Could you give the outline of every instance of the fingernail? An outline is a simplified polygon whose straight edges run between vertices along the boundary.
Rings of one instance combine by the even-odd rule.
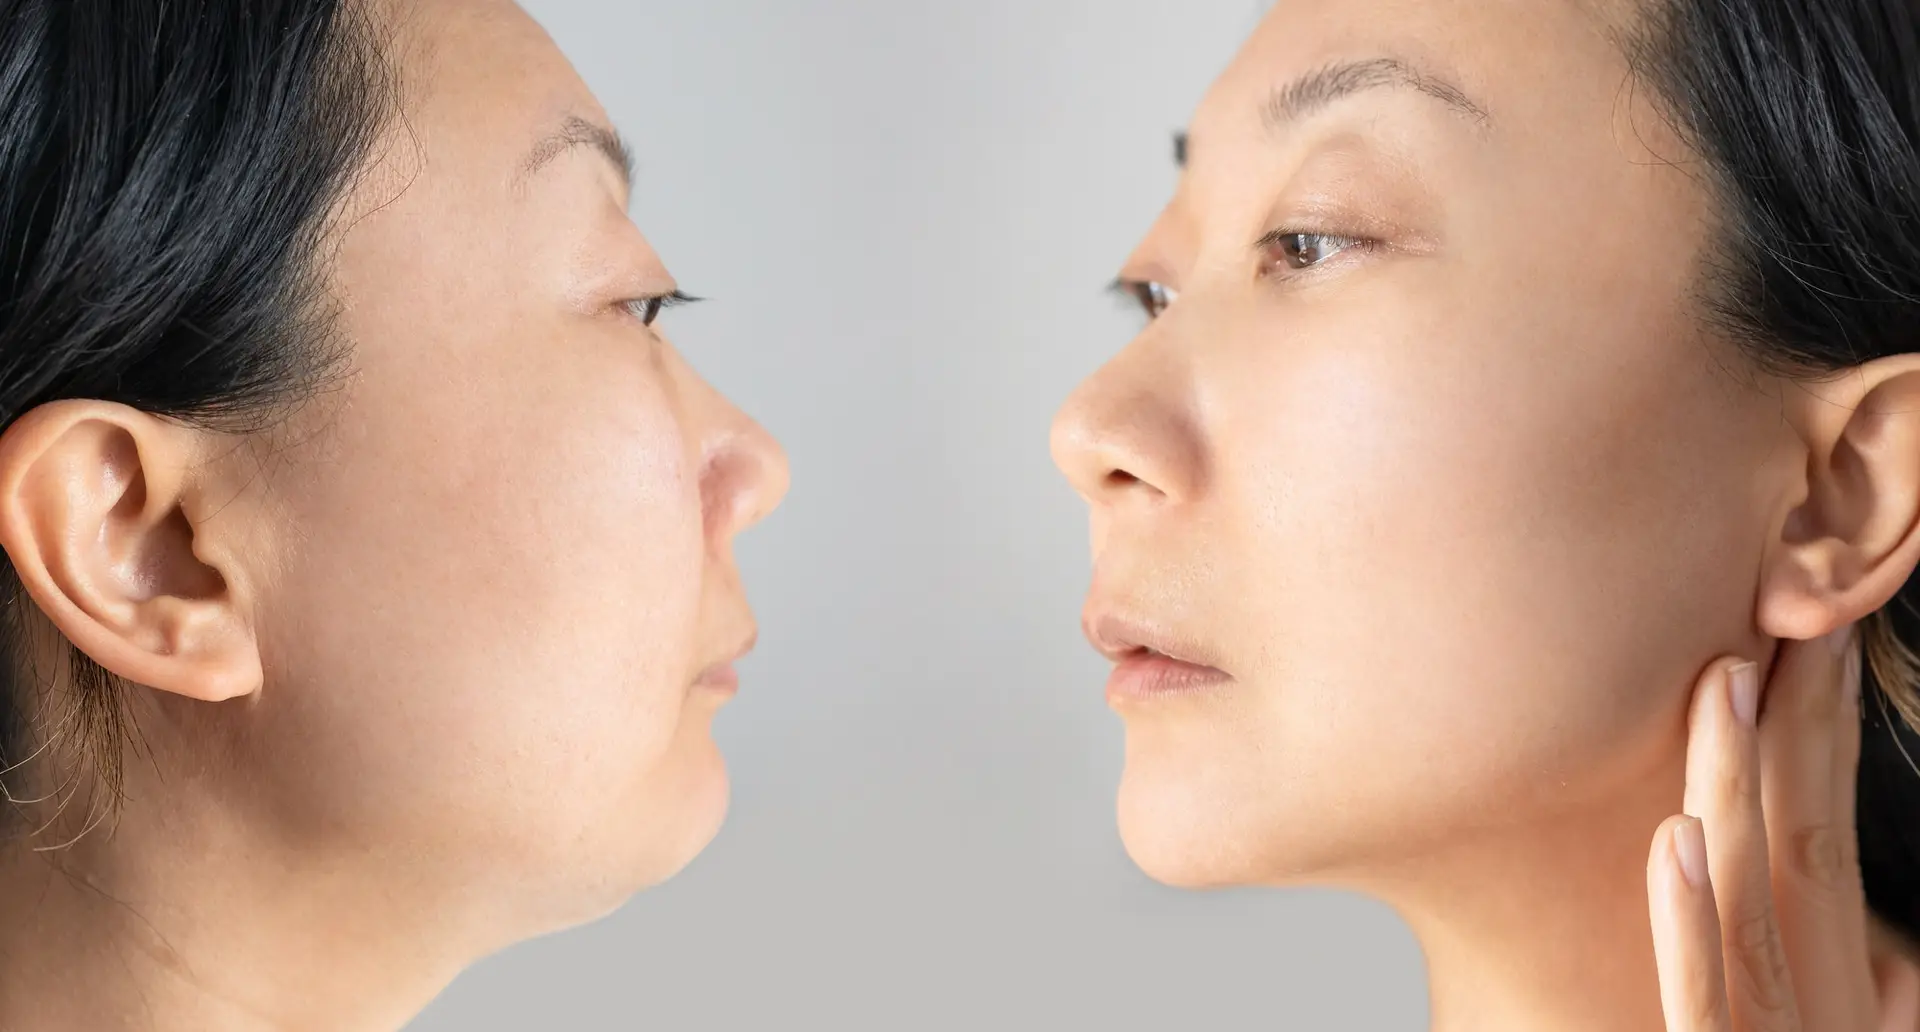
[[[1671,841],[1673,853],[1687,883],[1696,890],[1707,886],[1708,876],[1702,825],[1697,818],[1688,817],[1674,825],[1671,834]]]
[[[1731,668],[1728,673],[1730,702],[1735,716],[1741,723],[1750,728],[1756,726],[1759,690],[1758,667],[1755,663],[1747,662]]]

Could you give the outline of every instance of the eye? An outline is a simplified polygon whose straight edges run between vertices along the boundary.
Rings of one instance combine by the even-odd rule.
[[[638,298],[621,302],[622,306],[645,326],[651,327],[665,308],[694,303],[702,299],[676,291],[671,293]]]
[[[1292,270],[1303,270],[1315,267],[1348,250],[1367,250],[1375,246],[1376,241],[1323,233],[1301,232],[1282,229],[1269,234],[1261,240],[1259,244],[1274,266]]]
[[[1120,279],[1114,283],[1113,291],[1143,311],[1149,320],[1159,317],[1178,299],[1178,292],[1172,288],[1154,281]]]

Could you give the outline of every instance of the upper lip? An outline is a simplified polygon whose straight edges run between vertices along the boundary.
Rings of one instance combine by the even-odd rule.
[[[1202,644],[1156,624],[1124,616],[1089,604],[1082,617],[1083,632],[1094,648],[1114,663],[1150,653],[1195,666],[1220,670],[1211,652]]]

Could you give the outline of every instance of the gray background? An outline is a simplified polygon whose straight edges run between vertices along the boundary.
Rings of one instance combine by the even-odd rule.
[[[1081,640],[1076,619],[1089,572],[1083,507],[1050,465],[1045,438],[1054,406],[1138,327],[1101,289],[1171,191],[1170,137],[1266,6],[1261,0],[650,0],[526,0],[635,144],[642,161],[634,215],[686,289],[715,300],[669,316],[669,331],[694,364],[783,440],[795,481],[783,510],[740,542],[740,557],[762,626],[761,649],[742,666],[744,689],[717,725],[735,782],[732,814],[718,841],[684,874],[601,923],[518,947],[469,971],[412,1030],[1084,1029],[1420,1029],[1427,1018],[1421,959],[1411,936],[1382,905],[1318,892],[1181,893],[1153,885],[1128,863],[1112,825],[1122,729],[1102,703],[1105,664]]]

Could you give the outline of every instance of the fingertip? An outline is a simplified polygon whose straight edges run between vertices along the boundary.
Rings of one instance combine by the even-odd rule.
[[[1754,662],[1734,654],[1726,654],[1716,659],[1703,670],[1694,687],[1694,710],[1697,717],[1701,706],[1712,704],[1717,696],[1729,692],[1736,672],[1744,668],[1752,667],[1757,673],[1758,667]]]
[[[1757,664],[1744,661],[1732,666],[1728,671],[1728,700],[1732,712],[1741,725],[1750,729],[1757,726],[1760,694],[1759,669]]]
[[[1662,871],[1678,876],[1676,885],[1694,890],[1706,889],[1710,883],[1703,825],[1698,818],[1685,814],[1677,814],[1662,822],[1655,834],[1649,861],[1649,872]]]
[[[1685,815],[1674,815],[1663,821],[1657,828],[1651,840],[1647,866],[1651,883],[1656,873],[1672,868],[1672,838],[1674,826],[1679,822],[1685,819]]]
[[[1688,886],[1696,891],[1708,888],[1709,878],[1703,827],[1697,818],[1687,816],[1674,823],[1670,832],[1673,853],[1678,867]]]
[[[1692,1032],[1725,1032],[1729,1013],[1717,911],[1711,888],[1707,886],[1703,825],[1697,818],[1681,813],[1668,818],[1656,833],[1649,867],[1650,913],[1655,960],[1659,975],[1662,1007],[1670,1029]],[[1698,883],[1688,872],[1697,862],[1688,855],[1697,857]]]

